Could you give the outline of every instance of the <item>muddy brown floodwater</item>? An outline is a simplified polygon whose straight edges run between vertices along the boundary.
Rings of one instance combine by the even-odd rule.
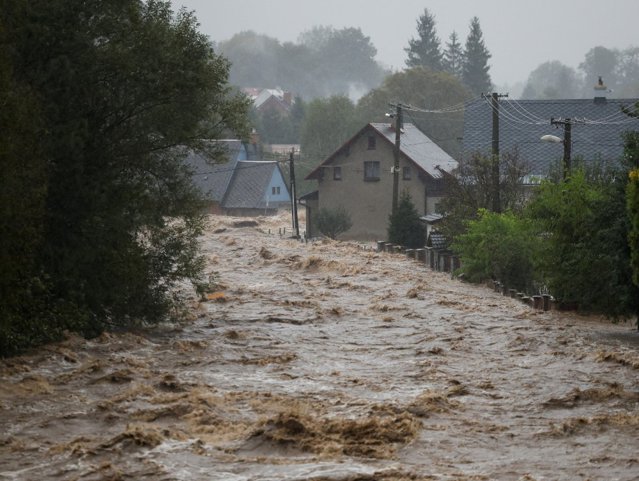
[[[107,334],[89,341],[73,336],[64,341],[0,363],[0,480],[181,480],[187,481],[310,480],[318,481],[483,480],[639,480],[639,339],[632,326],[556,312],[540,313],[484,287],[464,284],[399,255],[372,252],[372,248],[350,243],[320,242],[305,244],[275,235],[289,217],[258,218],[255,225],[230,218],[213,217],[203,243],[210,269],[220,283],[203,303],[193,297],[190,322],[127,334]]]

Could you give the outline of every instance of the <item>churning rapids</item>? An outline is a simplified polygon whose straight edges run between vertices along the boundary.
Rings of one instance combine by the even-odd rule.
[[[124,334],[106,334],[89,341],[73,336],[60,343],[0,363],[0,480],[181,480],[185,481],[312,480],[316,481],[485,480],[637,480],[639,476],[639,338],[632,326],[556,312],[539,312],[484,287],[465,284],[398,254],[377,253],[362,245],[324,241],[306,244],[270,233],[285,225],[289,217],[257,218],[253,226],[234,218],[212,217],[203,242],[209,270],[220,283],[203,303],[193,295],[190,322]]]

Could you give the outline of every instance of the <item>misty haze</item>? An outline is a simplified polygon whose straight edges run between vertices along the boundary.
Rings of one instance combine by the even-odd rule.
[[[639,414],[639,50],[636,36],[639,2],[460,0],[403,1],[189,0],[7,0],[0,10],[0,166],[0,244],[0,480],[130,481],[513,481],[636,480],[639,469],[636,445]]]

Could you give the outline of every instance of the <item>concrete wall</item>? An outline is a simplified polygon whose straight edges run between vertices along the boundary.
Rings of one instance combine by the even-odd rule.
[[[366,130],[352,143],[348,152],[340,152],[331,164],[324,169],[323,178],[318,182],[319,196],[319,208],[334,208],[343,206],[350,214],[353,225],[351,229],[340,237],[346,239],[369,240],[386,239],[387,235],[388,220],[392,207],[393,175],[390,168],[394,165],[393,146],[379,135],[371,128]],[[420,178],[417,166],[407,159],[400,156],[399,193],[407,189],[411,195],[413,203],[420,215],[435,212],[435,206],[439,198],[426,198],[426,189],[424,180]],[[378,181],[364,181],[364,161],[380,161],[380,177]],[[411,167],[411,180],[403,180],[403,167]],[[376,135],[375,149],[369,149],[369,135]],[[341,167],[341,180],[334,180],[334,167]]]

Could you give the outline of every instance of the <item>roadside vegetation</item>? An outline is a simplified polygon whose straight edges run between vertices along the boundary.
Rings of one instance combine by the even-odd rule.
[[[482,209],[463,220],[457,217],[448,221],[450,233],[454,236],[453,249],[462,259],[461,274],[470,281],[478,282],[494,279],[530,294],[549,293],[554,296],[559,305],[606,315],[616,319],[634,317],[639,311],[639,280],[637,259],[639,250],[639,196],[637,192],[639,181],[639,151],[636,132],[625,136],[625,151],[622,165],[616,168],[600,169],[575,168],[567,181],[545,180],[534,191],[529,201],[519,209],[512,208],[503,213],[497,213]]]
[[[200,195],[192,185],[191,176],[181,161],[185,148],[215,148],[205,141],[229,134],[247,136],[248,101],[234,94],[228,83],[230,63],[213,51],[206,37],[198,32],[196,18],[185,10],[174,14],[169,1],[117,1],[7,0],[0,15],[0,127],[3,133],[0,139],[0,217],[2,252],[0,256],[0,356],[9,355],[30,346],[60,338],[66,330],[93,337],[106,329],[119,329],[161,321],[175,311],[174,287],[184,280],[198,281],[202,265],[197,239],[202,227]]]

